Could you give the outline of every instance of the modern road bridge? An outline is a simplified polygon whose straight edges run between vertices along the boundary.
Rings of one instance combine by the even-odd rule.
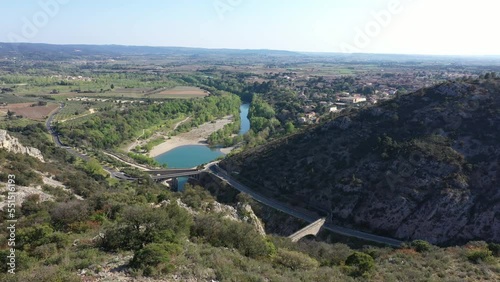
[[[195,177],[204,172],[210,173],[215,176],[224,181],[236,189],[249,195],[256,201],[292,216],[313,223],[292,235],[294,239],[298,240],[304,236],[315,233],[322,227],[327,230],[343,235],[392,246],[399,247],[403,242],[395,239],[371,234],[347,228],[336,226],[330,223],[325,223],[323,219],[317,220],[317,216],[275,200],[262,195],[233,179],[232,176],[218,166],[217,162],[215,162],[205,165],[205,169],[176,169],[154,170],[143,170],[150,174],[152,179],[159,181],[161,180],[182,177]],[[64,103],[56,111],[52,112],[46,122],[46,128],[51,134],[57,147],[63,148],[73,155],[88,161],[90,158],[61,143],[57,134],[52,127],[52,121],[55,114],[64,107]],[[133,181],[137,179],[115,171],[108,167],[102,167],[113,177],[122,180]]]
[[[202,170],[194,169],[172,169],[168,170],[155,170],[145,171],[150,175],[153,180],[159,181],[167,179],[183,177],[198,177],[198,175],[202,172],[204,172]]]

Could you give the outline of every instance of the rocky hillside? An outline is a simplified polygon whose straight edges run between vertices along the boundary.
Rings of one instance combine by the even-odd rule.
[[[450,82],[397,98],[372,108],[342,113],[338,118],[309,130],[229,158],[221,164],[231,171],[238,172],[242,180],[252,180],[255,189],[291,203],[330,212],[335,223],[407,240],[422,239],[438,244],[449,244],[475,240],[500,241],[500,160],[500,80],[482,80],[474,81]]]
[[[44,162],[44,158],[39,149],[22,145],[17,138],[13,137],[8,134],[6,130],[0,130],[0,148],[2,148],[8,151],[9,152],[21,154],[25,154],[35,158],[41,161],[42,162]]]

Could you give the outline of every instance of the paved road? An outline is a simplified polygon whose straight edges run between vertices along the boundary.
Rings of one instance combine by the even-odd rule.
[[[199,172],[200,170],[193,168],[187,169],[182,168],[178,169],[167,169],[149,170],[144,172],[151,174],[152,175],[168,175],[174,173],[182,173],[195,172]]]
[[[136,168],[143,171],[147,171],[150,170],[150,169],[144,166],[137,164],[136,164],[129,162],[118,156],[104,151],[102,151],[102,153],[113,158],[126,164]]]
[[[208,168],[211,173],[240,191],[249,195],[254,199],[261,203],[307,222],[312,223],[319,219],[317,216],[311,213],[293,207],[278,201],[268,198],[257,193],[252,190],[251,189],[235,180],[230,176],[216,164],[213,164]],[[371,234],[347,228],[337,226],[330,223],[325,223],[324,228],[332,232],[349,237],[353,237],[365,240],[395,247],[399,247],[403,242],[395,239]]]
[[[202,172],[200,171],[189,171],[185,172],[176,172],[178,173],[173,172],[168,174],[158,175],[151,175],[151,178],[154,180],[163,180],[172,178],[187,177],[188,177],[199,174]]]
[[[66,146],[61,142],[59,137],[56,132],[52,128],[52,123],[54,116],[66,105],[61,104],[59,108],[52,112],[46,121],[45,125],[47,129],[51,135],[54,142],[56,146],[64,149],[72,155],[76,157],[80,158],[88,162],[91,158],[86,155],[81,153],[68,146]],[[103,169],[108,173],[114,178],[121,180],[126,180],[131,181],[138,180],[128,176],[120,172],[118,172],[107,166],[103,166]]]
[[[312,213],[292,207],[288,205],[266,197],[255,192],[251,189],[235,180],[219,167],[216,161],[207,165],[205,171],[209,172],[226,182],[241,192],[243,192],[249,195],[254,199],[261,203],[307,222],[312,223],[318,219],[316,215]],[[398,247],[404,242],[394,239],[380,236],[358,231],[352,229],[336,226],[332,224],[325,224],[323,228],[338,234],[392,246]],[[60,108],[53,112],[46,121],[46,127],[52,136],[56,146],[63,148],[73,155],[83,159],[89,161],[89,157],[76,151],[68,146],[64,146],[61,142],[58,135],[52,129],[51,125],[53,118],[65,105],[61,105]],[[115,171],[109,167],[103,166],[103,169],[109,173],[113,177],[122,180],[127,180],[132,181],[137,179]],[[178,177],[185,174],[192,175],[192,171],[172,173]],[[173,172],[166,170],[156,171],[157,173],[164,177],[165,174]],[[150,171],[151,174],[156,172],[154,171]]]
[[[115,155],[106,152],[102,152],[105,154],[118,160],[151,174],[153,179],[164,179],[168,176],[167,178],[187,176],[193,175],[193,172],[199,171],[195,169],[175,169],[151,170],[145,167],[134,164],[126,161]],[[65,145],[61,142],[59,137],[56,132],[52,128],[52,122],[55,115],[63,108],[64,108],[64,104],[61,104],[60,107],[51,113],[46,122],[45,125],[47,129],[51,135],[56,146],[64,149],[74,156],[82,159],[86,161],[90,161],[90,157],[77,151],[70,147]],[[131,177],[123,173],[116,171],[109,167],[103,165],[103,169],[108,173],[114,178],[121,180],[134,181],[138,179]]]

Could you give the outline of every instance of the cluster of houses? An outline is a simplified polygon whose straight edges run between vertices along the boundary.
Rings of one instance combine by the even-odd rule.
[[[92,78],[81,76],[69,76],[57,75],[53,75],[55,76],[51,76],[51,78],[55,78],[63,80],[72,81],[84,81],[91,82],[92,80]]]
[[[302,102],[302,111],[296,115],[297,121],[301,124],[310,124],[317,123],[322,115],[339,112],[347,108],[354,107],[359,107],[376,104],[381,101],[393,99],[399,93],[404,93],[416,91],[421,88],[428,87],[439,81],[450,77],[450,73],[443,73],[440,71],[416,71],[411,69],[403,70],[399,70],[391,73],[382,69],[376,73],[372,72],[362,73],[353,76],[339,75],[333,75],[321,77],[315,77],[304,74],[299,74],[294,72],[280,73],[266,73],[266,78],[254,79],[255,81],[260,83],[270,80],[277,80],[282,88],[287,88],[299,93],[298,97]]]
[[[107,102],[111,100],[112,99],[98,98],[80,97],[77,97],[73,98],[66,98],[67,101],[74,101],[91,102]]]

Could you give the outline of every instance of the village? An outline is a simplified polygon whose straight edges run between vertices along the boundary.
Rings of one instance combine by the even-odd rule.
[[[268,78],[277,82],[283,88],[298,93],[302,109],[296,118],[299,124],[312,124],[317,123],[321,120],[321,116],[340,112],[345,109],[355,107],[359,108],[377,104],[384,101],[393,99],[399,95],[409,94],[423,88],[428,87],[452,79],[463,77],[477,77],[477,73],[452,68],[448,70],[413,68],[405,65],[404,69],[381,69],[375,72],[358,73],[354,75],[337,75],[311,76],[297,72],[289,72],[277,74],[269,74]]]

